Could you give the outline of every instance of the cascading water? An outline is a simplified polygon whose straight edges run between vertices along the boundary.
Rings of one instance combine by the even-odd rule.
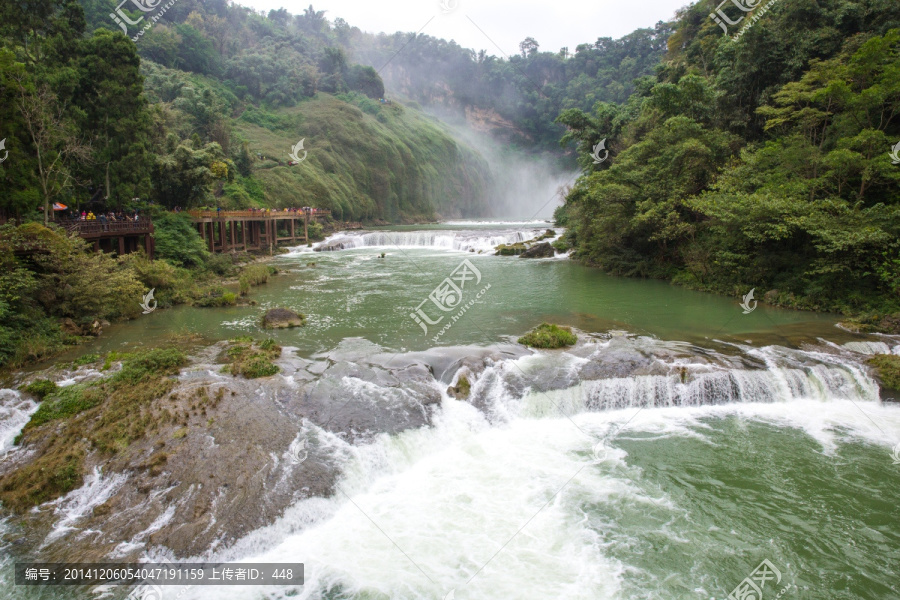
[[[485,357],[481,367],[443,370],[451,385],[464,373],[473,382],[468,402],[445,397],[433,426],[377,438],[367,445],[351,446],[321,430],[333,455],[339,455],[343,474],[332,499],[297,502],[276,524],[253,533],[214,557],[218,560],[304,561],[308,580],[303,589],[190,589],[184,595],[197,600],[267,598],[459,598],[478,599],[563,597],[577,599],[649,598],[724,597],[759,561],[755,554],[735,555],[732,547],[778,536],[781,542],[767,552],[800,591],[815,581],[795,566],[804,533],[784,530],[793,508],[747,505],[743,516],[753,528],[722,520],[753,476],[756,453],[790,443],[796,454],[766,458],[754,484],[779,488],[795,469],[821,470],[834,454],[863,439],[874,451],[890,441],[871,419],[896,432],[900,426],[900,411],[879,402],[878,387],[862,366],[820,349],[748,348],[736,355],[696,348],[685,357],[686,346],[647,338],[621,338],[582,345],[567,352],[544,352],[517,358]],[[676,480],[701,477],[704,485],[691,493],[703,498],[709,514],[700,513],[664,474],[685,462],[716,464],[721,473],[677,474]],[[707,487],[707,477],[724,479],[736,486],[730,467],[741,459],[747,472],[734,492]],[[628,355],[631,375],[603,378],[597,368]],[[710,576],[723,557],[734,564],[734,581]],[[863,543],[854,560],[869,561],[880,546]],[[653,451],[660,465],[628,457]],[[367,393],[378,403],[379,386],[371,383]],[[852,519],[853,506],[845,506],[840,519]],[[721,454],[732,445],[746,454]]]
[[[317,250],[336,250],[373,247],[428,248],[471,252],[492,252],[499,244],[512,244],[532,239],[544,233],[546,229],[534,228],[499,229],[494,228],[489,231],[467,230],[395,231],[343,232],[330,237],[313,248]]]
[[[206,422],[233,422],[235,429],[193,425],[162,440],[169,458],[154,481],[137,443],[128,448],[140,467],[125,471],[88,466],[82,486],[28,514],[44,526],[35,534],[34,551],[132,561],[140,559],[303,562],[307,568],[303,587],[167,587],[164,596],[185,600],[566,599],[619,600],[722,599],[765,558],[782,570],[783,599],[898,598],[896,563],[900,537],[894,514],[900,498],[890,449],[900,440],[900,410],[882,395],[865,361],[872,354],[900,353],[897,337],[858,336],[836,329],[828,317],[764,307],[745,317],[733,301],[652,282],[615,279],[565,261],[532,261],[490,256],[495,245],[531,239],[545,231],[545,224],[504,224],[487,228],[352,232],[328,238],[321,246],[387,249],[386,261],[371,252],[335,253],[315,259],[286,253],[277,262],[281,275],[253,292],[262,306],[292,306],[308,314],[308,327],[269,334],[284,347],[277,376],[248,380],[221,373],[222,342],[204,348],[178,378],[176,391],[185,398],[223,390],[222,413],[210,413]],[[493,289],[435,347],[408,315],[466,257]],[[160,311],[135,324],[141,344],[151,334],[214,322],[198,332],[219,340],[258,332],[256,307]],[[530,351],[512,342],[543,319],[575,326],[580,343],[562,351]],[[0,441],[6,449],[38,405],[18,391],[0,392]],[[0,555],[0,600],[75,598],[67,588],[19,589],[7,579],[15,551],[8,545]],[[60,384],[88,381],[109,372],[61,370],[45,375]],[[130,591],[119,588],[92,591],[119,600]],[[238,479],[225,486],[225,472],[244,469]],[[112,332],[108,350],[125,346]],[[244,515],[267,515],[248,527]]]

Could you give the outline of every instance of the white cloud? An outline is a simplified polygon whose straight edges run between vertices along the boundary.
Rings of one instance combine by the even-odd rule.
[[[332,22],[339,17],[364,31],[393,33],[397,31],[414,32],[424,27],[421,33],[457,42],[463,46],[478,50],[483,49],[496,56],[518,53],[518,43],[527,37],[534,37],[545,51],[556,51],[566,45],[572,52],[579,43],[592,43],[599,37],[620,37],[640,27],[652,27],[658,21],[671,19],[679,8],[687,4],[689,0],[643,0],[639,2],[624,0],[599,0],[591,2],[583,0],[448,0],[451,5],[458,4],[454,11],[442,15],[439,0],[321,0],[313,3],[315,10],[326,10],[326,17]],[[236,0],[241,4],[260,10],[284,8],[294,14],[301,14],[312,0]]]

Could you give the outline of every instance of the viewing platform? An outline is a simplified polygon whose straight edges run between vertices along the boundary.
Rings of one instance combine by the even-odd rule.
[[[153,237],[154,228],[151,218],[142,218],[136,221],[106,221],[96,220],[82,221],[78,220],[56,222],[59,226],[63,227],[67,232],[76,233],[82,238],[92,242],[95,250],[102,250],[106,252],[116,252],[121,255],[136,251],[143,246],[148,256],[153,259],[155,245]]]
[[[240,250],[272,248],[279,242],[308,243],[308,224],[310,220],[316,221],[332,218],[330,209],[313,209],[304,210],[243,210],[239,211],[191,210],[185,211],[195,223],[210,252],[226,252]],[[297,221],[301,221],[303,226],[302,232],[298,232]],[[283,226],[284,235],[279,235],[279,225]]]

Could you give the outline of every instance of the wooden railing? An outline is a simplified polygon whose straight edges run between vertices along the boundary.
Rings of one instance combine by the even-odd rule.
[[[228,219],[229,218],[251,218],[256,219],[279,218],[302,218],[305,212],[301,210],[295,210],[287,211],[283,210],[244,210],[238,211],[190,210],[186,211],[188,215],[195,219],[216,218]],[[313,217],[331,217],[331,211],[327,209],[313,209],[309,215]]]
[[[96,236],[111,235],[132,235],[148,233],[152,232],[152,221],[148,218],[143,218],[136,221],[117,221],[113,222],[109,221],[105,223],[98,220],[82,221],[63,221],[58,224],[68,231],[77,233],[82,236],[89,235]]]

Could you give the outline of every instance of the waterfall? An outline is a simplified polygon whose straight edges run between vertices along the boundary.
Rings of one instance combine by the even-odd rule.
[[[462,231],[448,230],[416,231],[402,232],[376,231],[361,233],[342,233],[331,237],[314,247],[318,251],[328,251],[368,247],[389,247],[430,248],[461,251],[492,252],[499,244],[510,244],[527,241],[541,235],[546,229],[511,229],[507,230]]]

